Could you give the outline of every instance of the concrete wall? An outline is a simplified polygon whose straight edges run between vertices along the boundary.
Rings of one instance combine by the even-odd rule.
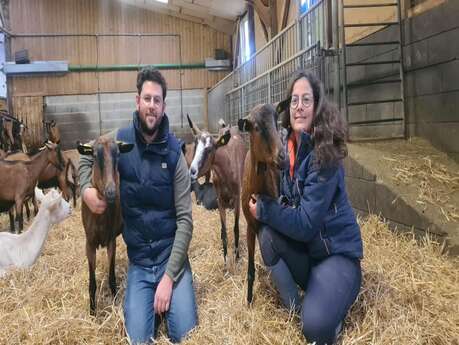
[[[132,119],[132,114],[135,109],[135,93],[111,93],[113,94],[60,96],[53,96],[45,97],[45,109],[44,116],[46,120],[55,119],[62,135],[62,144],[64,149],[74,148],[77,140],[84,142],[91,140],[102,134],[125,125]],[[197,89],[193,90],[183,90],[183,123],[181,116],[180,91],[174,90],[169,90],[166,100],[166,112],[169,118],[171,127],[177,136],[186,138],[189,132],[186,116],[187,112],[199,124],[203,124],[204,102],[205,89]]]
[[[231,75],[214,86],[208,93],[208,128],[212,133],[216,133],[218,130],[218,121],[221,117],[229,124],[228,118],[225,107],[225,96],[227,92],[233,89],[233,79]],[[236,125],[235,123],[230,125]]]
[[[419,238],[423,238],[427,233],[436,240],[441,241],[446,241],[448,233],[440,225],[435,223],[421,211],[404,199],[402,187],[395,189],[391,187],[375,174],[371,172],[354,158],[348,156],[344,162],[346,174],[345,178],[346,182],[346,188],[351,205],[358,214],[365,215],[370,213],[379,215],[387,221],[392,229],[396,229],[403,232],[412,232]],[[455,255],[459,255],[459,243],[448,240],[448,244],[450,248],[450,252]]]
[[[408,135],[425,137],[435,146],[459,161],[459,39],[459,1],[449,1],[421,14],[405,20],[403,26],[405,41],[404,49],[405,61],[405,90],[406,102],[405,106]],[[352,122],[368,119],[394,118],[404,113],[400,103],[389,103],[378,105],[355,107],[349,115]],[[393,79],[398,77],[397,65],[379,65],[355,68],[348,74],[350,82],[380,79]],[[382,47],[348,48],[348,61],[356,62],[366,60],[378,61],[377,59],[387,60],[398,57],[396,47]],[[397,95],[400,89],[398,84],[384,84],[380,86],[350,89],[350,100],[382,98]],[[390,27],[366,37],[363,41],[385,41],[397,39],[398,31],[396,27]],[[389,128],[389,132],[397,130]]]

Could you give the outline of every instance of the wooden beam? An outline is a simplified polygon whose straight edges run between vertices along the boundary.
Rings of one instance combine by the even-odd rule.
[[[269,6],[268,11],[270,15],[271,23],[270,21],[271,34],[271,38],[275,36],[276,36],[279,31],[278,29],[277,10],[277,4],[276,6],[277,1],[275,0],[269,0]]]
[[[271,27],[271,19],[270,8],[264,5],[262,1],[260,0],[251,0],[247,2],[253,5],[254,8],[260,18],[260,19],[265,26],[266,27]]]
[[[260,25],[263,31],[266,42],[270,41],[269,40],[269,36],[268,33],[267,28],[264,22],[260,20]]]
[[[290,0],[285,0],[283,8],[282,20],[280,30],[281,32],[287,25],[288,18],[290,6]]]

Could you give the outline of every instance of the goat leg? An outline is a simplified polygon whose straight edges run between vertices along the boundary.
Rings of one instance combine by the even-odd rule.
[[[226,211],[223,207],[219,207],[221,224],[221,237],[223,249],[224,262],[226,266],[227,248],[227,238],[226,219]]]
[[[23,209],[22,211],[23,205],[23,200],[16,200],[15,207],[16,205],[16,218],[18,222],[18,233],[21,233],[23,229]]]
[[[117,288],[115,272],[115,267],[116,245],[116,237],[109,242],[109,243],[107,247],[107,253],[109,268],[109,284],[113,297],[115,297],[117,292]]]
[[[254,254],[255,248],[255,243],[256,235],[253,229],[252,230],[248,225],[247,230],[247,237],[248,259],[248,273],[247,278],[248,284],[247,301],[250,306],[252,304],[253,296],[253,286],[255,278]]]
[[[235,254],[235,258],[237,261],[240,257],[239,250],[239,226],[240,206],[240,201],[238,197],[236,200],[235,214],[234,227],[234,243],[235,248],[234,250]]]
[[[24,204],[26,210],[27,220],[28,221],[30,221],[30,210],[29,203],[27,200]]]
[[[35,195],[32,196],[32,201],[34,209],[34,215],[36,216],[37,214],[39,209],[38,208],[37,201],[35,197]]]
[[[94,317],[96,314],[96,297],[95,299],[96,291],[96,280],[95,276],[96,254],[96,248],[92,246],[87,242],[86,245],[86,253],[88,261],[89,275],[89,286],[90,308],[90,314]]]
[[[10,207],[8,214],[9,212],[10,226],[10,231],[11,233],[15,233],[15,226],[14,211],[14,207]]]

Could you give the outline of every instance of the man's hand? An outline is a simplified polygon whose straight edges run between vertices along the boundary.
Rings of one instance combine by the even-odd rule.
[[[249,201],[249,210],[252,216],[256,219],[257,219],[256,215],[257,205],[257,199],[256,195],[252,194]]]
[[[161,314],[169,310],[172,293],[173,283],[172,279],[166,274],[164,274],[156,290],[154,301],[154,309],[156,314]]]
[[[89,187],[84,190],[83,196],[83,200],[92,212],[96,214],[102,214],[105,210],[107,206],[105,200],[99,198],[99,194],[96,188],[90,187]]]

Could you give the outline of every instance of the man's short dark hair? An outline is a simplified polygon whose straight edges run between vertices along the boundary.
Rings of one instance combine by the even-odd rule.
[[[162,89],[163,93],[163,100],[165,100],[167,91],[167,85],[166,81],[163,76],[158,69],[155,68],[151,66],[146,66],[141,69],[138,73],[137,78],[137,82],[136,87],[137,85],[138,94],[140,95],[143,85],[145,81],[151,81],[156,83],[160,85]]]

